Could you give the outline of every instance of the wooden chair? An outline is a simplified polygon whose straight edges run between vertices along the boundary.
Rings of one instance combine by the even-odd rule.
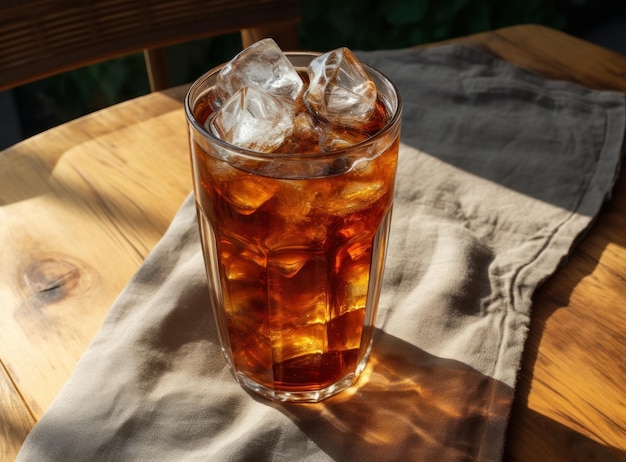
[[[101,61],[143,50],[151,89],[155,91],[166,88],[170,85],[164,47],[202,38],[240,31],[244,47],[263,37],[272,36],[283,49],[297,49],[297,28],[299,13],[298,0],[7,0],[0,2],[0,91],[24,84],[45,77]]]

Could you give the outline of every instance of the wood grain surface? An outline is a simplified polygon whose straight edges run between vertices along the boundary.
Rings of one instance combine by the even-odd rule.
[[[538,290],[534,298],[531,326],[525,352],[507,439],[506,460],[515,461],[626,461],[626,284],[626,176],[622,169],[610,200],[604,207],[597,221],[564,266]],[[543,27],[523,26],[471,37],[466,41],[487,47],[507,60],[551,78],[575,82],[591,88],[626,92],[626,57]]]
[[[166,229],[182,201],[192,191],[185,119],[181,102],[186,89],[178,88],[167,92],[151,94],[87,116],[24,141],[0,153],[0,246],[2,263],[0,267],[0,383],[2,394],[0,405],[0,460],[12,460],[30,428],[46,409],[67,379],[88,343],[99,328],[111,304]]]
[[[112,303],[164,232],[191,187],[185,120],[181,103],[185,87],[144,96],[73,121],[24,141],[0,153],[0,415],[0,460],[13,460],[29,430],[53,401],[103,320]],[[626,316],[626,177],[621,173],[611,200],[603,209],[596,223],[565,265],[539,289],[535,297],[532,321],[507,437],[506,461],[626,461]],[[486,47],[509,61],[552,78],[573,81],[593,88],[626,91],[626,57],[540,26],[517,26],[454,40]]]

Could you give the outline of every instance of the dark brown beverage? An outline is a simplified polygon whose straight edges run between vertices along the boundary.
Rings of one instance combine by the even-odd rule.
[[[238,380],[245,386],[274,399],[315,402],[352,384],[364,366],[369,353],[381,281],[387,237],[390,223],[399,143],[399,109],[396,102],[389,103],[389,96],[381,95],[369,122],[358,128],[340,127],[357,145],[331,152],[322,152],[308,139],[289,138],[275,153],[228,152],[226,147],[191,131],[191,151],[199,222],[217,321],[225,354]],[[210,91],[196,100],[193,109],[197,124],[203,126],[212,116]]]

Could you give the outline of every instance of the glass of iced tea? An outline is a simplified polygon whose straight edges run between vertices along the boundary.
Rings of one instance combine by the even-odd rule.
[[[347,49],[336,50],[334,55],[302,52],[276,55],[276,45],[270,42],[271,52],[254,48],[245,55],[206,73],[191,86],[185,101],[198,220],[214,312],[224,356],[237,381],[245,388],[276,401],[317,402],[353,385],[366,364],[371,347],[391,218],[399,144],[401,105],[395,85],[379,72],[358,62]],[[263,63],[274,76],[258,77],[257,62]],[[273,79],[284,70],[291,76],[277,84]]]

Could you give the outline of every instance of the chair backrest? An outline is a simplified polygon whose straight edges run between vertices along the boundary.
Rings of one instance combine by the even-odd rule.
[[[55,74],[123,55],[144,51],[152,91],[169,87],[169,82],[164,47],[193,40],[240,31],[244,48],[261,37],[273,36],[283,49],[297,49],[297,24],[299,20],[298,0],[2,0],[0,4],[0,91]]]

